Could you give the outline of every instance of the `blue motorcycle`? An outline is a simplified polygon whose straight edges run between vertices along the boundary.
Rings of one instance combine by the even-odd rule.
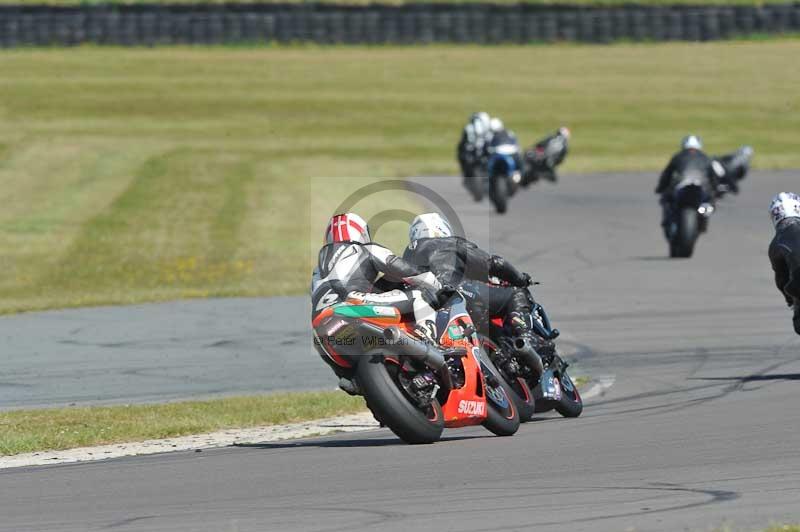
[[[522,179],[521,174],[521,165],[519,145],[508,143],[490,146],[488,150],[489,154],[487,165],[488,172],[488,187],[489,197],[498,213],[506,213],[508,200],[516,191]]]

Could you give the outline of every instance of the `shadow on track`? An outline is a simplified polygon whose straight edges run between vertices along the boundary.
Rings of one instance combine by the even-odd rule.
[[[310,448],[351,448],[368,447],[401,446],[405,447],[409,445],[394,436],[389,438],[350,439],[321,440],[266,443],[252,443],[234,444],[232,447],[258,449]],[[469,440],[494,437],[488,433],[486,436],[463,436],[443,437],[436,443],[449,442],[463,440]]]

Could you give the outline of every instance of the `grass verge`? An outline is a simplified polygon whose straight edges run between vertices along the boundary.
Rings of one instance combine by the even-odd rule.
[[[756,149],[756,165],[763,167],[800,167],[797,137],[800,126],[800,69],[795,68],[800,40],[758,42],[532,46],[329,47],[7,50],[0,54],[0,262],[0,313],[81,305],[116,304],[206,296],[263,296],[305,293],[325,221],[340,200],[369,179],[458,172],[453,151],[464,121],[473,110],[484,109],[503,118],[526,144],[564,123],[573,129],[573,148],[563,171],[656,169],[664,164],[681,137],[690,131],[703,135],[712,153],[750,142]],[[367,217],[386,208],[418,210],[407,196],[391,194],[355,205]],[[400,251],[406,234],[402,224],[387,224],[376,236]]]
[[[206,433],[226,429],[275,425],[299,422],[361,412],[366,410],[363,398],[350,396],[338,391],[297,392],[145,405],[97,406],[17,410],[0,412],[0,456],[48,450],[62,450],[72,448],[158,439]],[[592,380],[587,375],[572,379],[578,388],[583,388]]]
[[[170,403],[164,404],[57,408],[0,412],[0,455],[9,455],[46,450],[61,450],[70,448],[183,436],[231,428],[241,428],[291,423],[360,412],[365,409],[363,399],[332,391],[328,392],[299,392]]]

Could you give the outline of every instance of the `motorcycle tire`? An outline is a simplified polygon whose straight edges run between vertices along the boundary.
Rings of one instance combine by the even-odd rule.
[[[501,214],[506,213],[509,193],[508,179],[504,176],[490,176],[489,191],[490,198],[497,212]]]
[[[444,416],[440,405],[435,398],[425,412],[412,403],[401,388],[396,379],[396,374],[401,369],[396,365],[385,361],[382,356],[378,355],[360,361],[356,370],[357,379],[363,391],[368,406],[379,420],[404,442],[411,444],[419,444],[432,443],[440,439],[444,426]]]
[[[567,373],[563,373],[559,382],[561,389],[561,398],[554,406],[556,411],[564,417],[571,418],[576,418],[582,413],[583,407],[582,400],[576,387]]]
[[[517,409],[521,424],[531,420],[536,411],[535,399],[526,381],[518,376],[514,381],[509,383],[512,393],[512,399]]]
[[[499,371],[490,363],[482,363],[485,374],[489,372],[499,385],[491,386],[487,381],[485,388],[487,404],[487,417],[482,424],[485,428],[497,436],[510,436],[516,433],[520,425],[519,413],[512,398],[513,391],[509,384],[503,379]]]
[[[483,197],[483,185],[481,177],[474,175],[465,177],[465,186],[476,202],[482,201]]]
[[[695,209],[686,207],[682,209],[679,214],[677,229],[670,246],[671,257],[676,258],[688,258],[692,256],[693,250],[698,234],[698,215]]]
[[[520,422],[524,423],[531,420],[536,410],[536,405],[534,396],[527,382],[521,377],[510,378],[510,374],[506,381],[510,386],[512,392],[511,397],[519,413]],[[486,344],[483,344],[485,352],[489,355],[490,359],[494,362],[494,349]]]

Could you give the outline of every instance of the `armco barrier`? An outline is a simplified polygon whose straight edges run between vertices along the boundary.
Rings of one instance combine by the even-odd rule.
[[[0,47],[67,45],[89,43],[131,46],[150,46],[162,44],[210,44],[311,42],[325,44],[434,43],[518,43],[564,41],[603,43],[619,40],[673,40],[700,41],[724,39],[752,34],[776,34],[800,32],[800,3],[762,6],[687,6],[653,7],[633,5],[614,7],[466,4],[429,4],[346,6],[310,4],[127,5],[58,7],[40,5],[0,6]]]

